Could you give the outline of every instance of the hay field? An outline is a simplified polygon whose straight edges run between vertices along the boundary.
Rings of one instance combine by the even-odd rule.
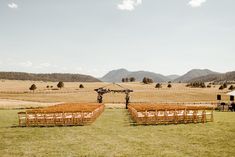
[[[0,99],[8,99],[39,102],[44,102],[48,103],[53,102],[96,102],[97,94],[94,90],[95,89],[103,86],[110,85],[110,86],[106,88],[117,89],[121,87],[111,85],[108,83],[95,83],[73,82],[65,82],[65,87],[60,90],[56,89],[57,82],[28,81],[22,81],[0,80]],[[172,83],[172,88],[167,88],[167,83],[163,84],[163,88],[159,89],[155,88],[155,83],[146,85],[138,82],[132,83],[120,83],[121,86],[134,90],[134,92],[130,94],[131,98],[130,101],[133,102],[216,102],[216,94],[223,94],[222,98],[227,101],[230,99],[224,94],[229,91],[226,89],[222,90],[218,90],[219,86],[218,85],[214,87],[201,89],[202,88],[193,88],[185,87],[186,84],[182,83]],[[110,94],[105,94],[103,99],[105,103],[122,103],[126,101],[124,101],[125,95],[120,93],[108,93]],[[36,84],[37,88],[34,93],[31,91],[29,91],[29,88],[33,83]],[[45,88],[47,85],[52,86],[54,90]],[[79,87],[80,84],[83,84],[85,88],[81,89]]]

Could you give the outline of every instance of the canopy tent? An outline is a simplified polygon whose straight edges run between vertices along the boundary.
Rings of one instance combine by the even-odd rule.
[[[228,93],[227,94],[227,95],[234,96],[235,96],[235,90],[233,91],[232,91]]]

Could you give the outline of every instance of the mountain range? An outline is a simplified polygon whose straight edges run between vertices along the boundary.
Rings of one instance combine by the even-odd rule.
[[[101,78],[100,79],[101,81],[106,82],[121,82],[122,78],[124,78],[129,77],[127,78],[133,77],[137,80],[135,81],[142,81],[143,78],[146,77],[153,79],[154,82],[163,82],[172,80],[171,77],[173,76],[168,77],[163,75],[152,72],[144,71],[136,71],[132,72],[125,69],[116,69],[118,70],[113,70],[109,72]]]
[[[191,82],[192,79],[197,79],[195,78],[206,76],[212,74],[219,74],[219,73],[212,71],[208,69],[193,69],[191,70],[185,74],[175,79],[174,82]]]
[[[227,81],[235,81],[235,71],[231,71],[233,72],[221,73],[217,73],[211,74],[204,76],[194,78],[189,81],[193,82],[196,81],[205,82],[209,82],[216,81],[214,82]]]
[[[131,77],[135,77],[136,81],[142,81],[143,78],[146,77],[153,79],[154,82],[166,82],[170,81],[175,82],[186,82],[201,81],[205,82],[214,81],[235,81],[235,72],[221,73],[215,72],[208,69],[193,69],[181,76],[177,75],[172,75],[164,76],[164,75],[152,72],[144,71],[134,71],[132,72],[122,68],[122,69],[113,70],[109,72],[101,78],[100,79],[101,81],[108,82],[121,82],[122,78],[126,78],[126,77],[130,78]]]
[[[206,82],[217,81],[215,82],[226,81],[235,81],[235,71],[233,71],[225,73],[220,73],[212,71],[208,69],[193,69],[181,76],[179,75],[167,75],[167,76],[157,73],[146,71],[129,71],[125,69],[121,69],[113,70],[109,72],[101,78],[99,78],[99,79],[89,75],[77,74],[62,73],[40,74],[31,73],[19,72],[0,72],[0,79],[17,80],[21,80],[44,81],[51,81],[55,82],[59,81],[68,82],[101,82],[99,81],[108,82],[121,82],[122,78],[128,78],[133,77],[137,80],[135,81],[141,82],[145,76],[146,77],[150,78],[155,82],[186,82],[184,83],[198,81]]]

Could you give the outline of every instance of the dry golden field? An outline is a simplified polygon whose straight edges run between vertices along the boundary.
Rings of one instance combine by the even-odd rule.
[[[73,82],[64,82],[65,87],[60,90],[57,90],[57,82],[28,81],[2,80],[0,82],[0,98],[2,102],[4,99],[8,99],[25,101],[29,104],[31,104],[27,101],[34,102],[46,103],[75,102],[96,102],[97,94],[93,89],[109,85],[107,88],[114,89],[122,89],[115,85],[108,83],[95,83]],[[167,88],[167,83],[163,84],[163,88],[159,89],[155,88],[155,83],[146,85],[142,83],[137,82],[133,83],[120,83],[121,86],[134,90],[134,92],[130,94],[131,98],[131,102],[216,102],[216,94],[222,94],[222,98],[224,101],[228,101],[229,97],[225,95],[228,91],[227,89],[222,90],[218,90],[219,86],[217,85],[210,88],[193,88],[185,87],[186,84],[182,83],[172,83],[172,88]],[[110,93],[105,95],[103,99],[105,103],[121,103],[125,102],[125,95],[120,93]],[[28,89],[33,83],[36,84],[37,88],[34,93]],[[54,90],[45,88],[47,85],[52,86]],[[84,89],[79,89],[80,84],[84,85]],[[21,104],[25,104],[22,101]]]
[[[180,157],[195,156],[233,156],[235,143],[234,124],[234,113],[230,112],[214,112],[214,122],[210,122],[202,124],[156,125],[152,125],[140,126],[134,125],[127,110],[125,109],[115,109],[119,107],[126,107],[122,104],[113,104],[113,102],[124,102],[125,94],[107,94],[104,98],[106,109],[95,122],[90,125],[73,127],[18,127],[18,121],[17,112],[26,110],[18,109],[12,110],[8,108],[19,108],[45,106],[63,102],[95,102],[97,95],[93,89],[107,85],[109,83],[82,83],[85,89],[79,89],[80,83],[65,83],[65,88],[58,90],[47,90],[46,85],[53,85],[55,88],[57,83],[49,82],[13,81],[0,81],[0,156],[6,157],[41,156],[61,157],[68,156],[161,156],[176,156]],[[166,84],[164,84],[162,89],[155,89],[155,84],[146,85],[137,83],[121,83],[121,86],[135,90],[131,95],[131,102],[216,102],[216,96],[218,93],[225,94],[227,90],[219,91],[218,87],[205,89],[188,88],[183,84],[173,84],[171,89],[166,88]],[[38,89],[34,93],[28,90],[29,86],[34,83],[37,85]],[[228,96],[221,97],[228,100]],[[110,86],[112,89],[117,87]]]

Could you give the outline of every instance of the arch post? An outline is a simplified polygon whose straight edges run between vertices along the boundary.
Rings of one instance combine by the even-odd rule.
[[[126,98],[125,96],[126,104],[126,109],[128,109],[129,100],[130,100],[129,92],[126,92]]]

